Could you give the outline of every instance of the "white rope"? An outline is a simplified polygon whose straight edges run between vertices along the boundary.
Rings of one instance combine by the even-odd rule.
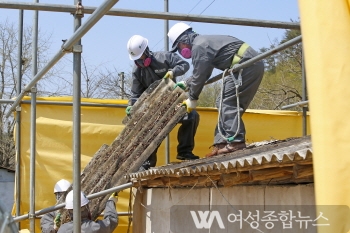
[[[240,82],[241,74],[243,70],[242,68],[239,72],[239,75],[237,79],[237,81],[235,78],[231,70],[231,75],[227,76],[232,78],[235,84],[236,93],[237,105],[237,115],[238,113],[237,122],[237,129],[235,133],[232,137],[227,138],[222,134],[220,125],[221,126],[220,122],[221,116],[222,105],[224,92],[224,88],[225,74],[229,69],[227,69],[223,72],[222,76],[222,80],[221,97],[219,106],[218,123],[218,131],[222,138],[229,142],[233,141],[234,139],[238,134],[240,127],[240,108],[239,95],[239,91],[238,89],[241,84],[242,86],[242,82]]]

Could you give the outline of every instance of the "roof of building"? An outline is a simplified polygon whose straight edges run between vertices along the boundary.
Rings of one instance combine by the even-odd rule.
[[[261,143],[250,144],[246,149],[223,155],[179,163],[158,167],[142,172],[133,173],[129,175],[130,180],[134,182],[134,186],[153,187],[163,187],[210,186],[214,185],[223,186],[228,186],[244,184],[282,184],[291,183],[293,184],[313,182],[312,151],[311,139],[308,135],[307,137],[289,139],[281,141],[273,141]]]

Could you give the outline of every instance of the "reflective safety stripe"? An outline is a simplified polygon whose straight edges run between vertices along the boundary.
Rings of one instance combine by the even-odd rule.
[[[235,64],[239,63],[239,62],[243,56],[243,55],[248,48],[250,47],[247,43],[243,43],[236,54],[234,56],[232,60],[232,63],[230,68],[232,68]]]

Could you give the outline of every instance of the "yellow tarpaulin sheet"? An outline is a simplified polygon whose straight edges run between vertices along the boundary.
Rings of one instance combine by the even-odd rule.
[[[299,4],[301,16],[301,24],[306,65],[307,81],[310,102],[313,151],[316,201],[318,205],[345,205],[350,206],[350,171],[350,125],[349,120],[350,106],[349,102],[350,96],[350,64],[350,0],[325,0],[321,1],[311,0],[299,0]],[[330,232],[334,233],[347,232],[349,228],[344,229],[344,223],[349,223],[349,216],[340,211],[334,213],[337,217],[339,223],[333,224],[330,228],[318,226],[318,233]]]
[[[35,209],[39,210],[56,204],[53,192],[54,184],[61,179],[73,180],[72,163],[73,155],[72,148],[73,144],[72,125],[72,106],[37,104],[36,131],[36,161],[35,184]],[[125,115],[125,107],[92,107],[82,106],[81,111],[81,171],[86,166],[93,156],[103,144],[110,145],[124,127],[121,122]],[[302,136],[302,118],[300,113],[289,111],[268,111],[248,110],[243,117],[247,132],[246,138],[249,143],[265,140],[280,139]],[[21,214],[29,213],[29,198],[30,190],[29,185],[30,169],[30,123],[31,109],[29,104],[22,104],[21,121],[21,153],[20,170],[21,188]],[[214,129],[217,121],[217,109],[199,108],[200,121],[195,140],[196,144],[194,153],[202,157],[209,152],[209,147],[213,142]],[[176,161],[177,133],[177,125],[170,135],[170,162]],[[128,211],[129,201],[129,192],[125,191],[120,194],[117,210],[122,213]],[[101,100],[83,99],[82,102],[88,102],[110,104],[126,104],[127,100]],[[120,217],[119,224],[115,232],[127,232],[128,222],[128,217]],[[158,159],[157,166],[165,164],[165,148],[163,144],[158,151]],[[71,98],[37,98],[41,101],[71,102]],[[29,227],[29,221],[27,220],[21,223],[21,229]],[[36,224],[36,232],[40,232],[39,220]]]

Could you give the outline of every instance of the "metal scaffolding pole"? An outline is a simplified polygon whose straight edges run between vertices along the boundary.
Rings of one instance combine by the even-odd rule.
[[[61,49],[57,53],[37,74],[21,93],[19,95],[16,100],[6,115],[7,119],[25,95],[25,93],[30,91],[33,86],[57,63],[67,52],[71,52],[73,46],[93,27],[106,13],[112,6],[118,2],[118,0],[106,0],[101,6],[97,8],[82,26],[63,44]]]
[[[301,42],[302,41],[302,37],[301,35],[299,36],[294,38],[280,45],[273,49],[267,51],[247,61],[237,65],[237,66],[228,70],[227,72],[236,72],[255,63],[256,62],[261,60],[269,56],[285,49],[296,44]],[[209,79],[205,84],[206,85],[217,81],[221,79],[222,79],[222,77],[223,73],[220,74],[215,76],[214,77]]]
[[[168,134],[165,139],[165,163],[168,164],[169,164],[170,160],[170,135]],[[169,50],[169,42],[168,38],[167,33],[169,30],[169,22],[170,21],[166,20],[164,22],[164,50],[167,51]],[[166,15],[169,11],[169,7],[168,0],[164,0],[164,11]]]
[[[118,72],[119,79],[120,77],[121,87],[121,99],[124,99],[125,97],[125,92],[124,81],[125,77],[124,72],[120,72],[119,74]]]
[[[15,233],[19,231],[18,229],[19,229],[16,225],[16,224],[13,220],[11,213],[8,212],[5,208],[1,202],[0,203],[0,223],[1,221],[0,229],[0,233],[7,233],[11,232]]]
[[[21,197],[20,199],[21,194],[20,189],[20,166],[21,144],[21,107],[19,104],[16,108],[16,112],[15,121],[16,121],[15,134],[16,142],[15,140],[16,159],[15,178],[15,182],[16,188],[15,186],[16,194],[15,199],[16,212],[16,216],[20,216],[20,203]],[[18,95],[21,91],[22,79],[22,57],[23,35],[23,10],[19,10],[18,43],[18,48],[17,59],[18,63],[17,68],[17,75],[16,92]],[[18,224],[17,227],[20,228],[20,224]]]
[[[83,102],[82,101],[81,106],[98,107],[116,107],[123,108],[127,106],[127,104],[102,104],[96,103]],[[48,105],[58,105],[67,106],[71,106],[74,104],[71,102],[45,101],[36,101],[37,104]],[[14,103],[15,100],[6,100],[0,99],[0,104],[13,103]],[[28,100],[23,100],[19,103],[24,104],[29,104],[32,102]]]
[[[73,206],[74,232],[81,232],[81,194],[80,196],[81,188],[81,182],[80,178],[81,170],[81,55],[82,49],[81,40],[78,40],[76,44],[73,47],[73,191]],[[81,20],[83,16],[82,0],[74,0],[74,3],[77,7],[76,11],[74,14],[74,33],[80,28],[81,24]]]
[[[30,232],[33,233],[35,232],[35,190],[36,188],[35,183],[36,169],[35,165],[36,157],[36,99],[37,95],[36,84],[31,89],[31,108],[30,131],[30,187],[29,185],[30,191],[30,211],[29,215],[30,225]],[[37,73],[37,69],[38,53],[37,54],[38,48],[38,11],[34,11],[33,21],[32,38],[32,75],[34,78]],[[38,2],[38,0],[34,0],[34,2]]]
[[[91,194],[86,197],[90,200],[116,192],[126,189],[130,188],[132,187],[132,183],[130,182],[119,186],[118,186],[92,194]],[[35,216],[37,216],[45,214],[65,207],[65,203],[63,203],[43,209],[35,212]],[[29,218],[28,214],[26,215],[22,215],[14,218],[13,220],[16,222],[18,222]]]
[[[272,28],[289,29],[293,29],[300,30],[300,24],[291,22],[271,21],[268,20],[236,18],[211,16],[193,15],[173,13],[144,11],[140,11],[124,9],[116,9],[114,8],[107,12],[106,11],[106,15],[113,16],[119,16],[140,18],[159,19],[174,20],[181,21],[198,22],[219,24],[238,25],[244,26],[263,27]],[[70,5],[43,4],[39,4],[6,2],[0,2],[0,8],[15,9],[32,10],[36,10],[56,12],[64,12],[71,13],[75,12],[75,7]],[[84,13],[89,14],[93,13],[97,9],[95,7],[84,6]]]
[[[282,110],[294,107],[303,106],[304,106],[308,105],[309,101],[307,100],[305,101],[301,101],[293,104],[287,105],[281,107]]]

